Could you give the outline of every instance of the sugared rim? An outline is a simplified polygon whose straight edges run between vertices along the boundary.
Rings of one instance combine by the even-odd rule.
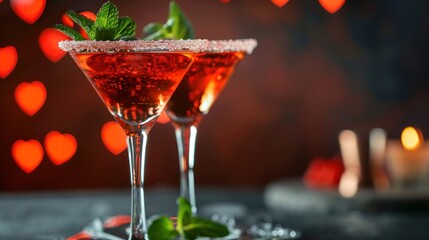
[[[207,46],[202,52],[228,52],[233,51],[246,52],[247,54],[251,54],[256,46],[257,46],[257,40],[253,39],[232,39],[228,40],[210,40]]]
[[[71,41],[73,40],[60,41],[58,45],[63,50],[69,52],[107,52],[130,51],[188,51],[197,52],[204,51],[208,44],[209,40],[197,39],[190,40],[147,40],[121,41],[96,41],[92,40],[82,41]]]

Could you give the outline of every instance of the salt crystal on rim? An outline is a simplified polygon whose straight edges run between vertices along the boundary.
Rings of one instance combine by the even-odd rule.
[[[250,55],[254,49],[257,45],[257,41],[254,39],[231,39],[229,40],[213,40],[209,41],[207,48],[202,52],[228,52],[233,51],[246,52]]]
[[[147,40],[121,41],[96,41],[92,40],[82,41],[74,41],[70,40],[64,41],[60,41],[58,45],[63,50],[69,52],[108,52],[131,51],[180,51],[187,50],[197,52],[204,50],[208,44],[208,40],[197,39],[195,40]]]

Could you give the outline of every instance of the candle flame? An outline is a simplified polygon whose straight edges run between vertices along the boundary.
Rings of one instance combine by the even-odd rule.
[[[423,141],[423,136],[420,130],[412,127],[406,127],[402,132],[401,137],[401,141],[404,148],[408,150],[414,150],[420,147]]]

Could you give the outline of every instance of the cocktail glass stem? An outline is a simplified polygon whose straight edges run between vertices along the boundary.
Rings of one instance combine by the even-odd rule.
[[[177,141],[179,159],[180,171],[180,192],[181,196],[186,198],[190,201],[192,213],[195,215],[197,211],[195,192],[194,173],[194,164],[195,148],[197,132],[197,126],[190,124],[175,124],[174,129],[175,127],[176,143]]]
[[[145,209],[144,196],[144,178],[145,158],[146,146],[148,137],[148,133],[144,130],[140,130],[135,132],[127,133],[127,143],[128,149],[131,184],[132,189],[131,194],[131,221],[130,225],[131,229],[131,234],[128,240],[142,240],[147,239],[147,230]]]

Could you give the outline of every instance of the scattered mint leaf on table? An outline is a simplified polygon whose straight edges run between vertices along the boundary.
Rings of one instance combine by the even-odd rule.
[[[218,238],[227,236],[229,233],[228,227],[213,221],[199,217],[192,216],[191,206],[188,200],[181,196],[178,200],[178,210],[176,226],[174,228],[174,222],[169,218],[165,216],[161,216],[153,221],[148,230],[149,240],[168,240],[175,239],[180,236],[182,239],[193,240],[199,237],[203,237]]]
[[[229,231],[226,226],[223,225],[209,220],[197,217],[193,217],[188,224],[183,227],[183,229],[184,235],[186,239],[193,240],[199,237],[206,237],[215,238],[227,236],[229,233]]]
[[[150,239],[159,240],[167,240],[174,239],[179,236],[179,234],[175,228],[173,222],[166,216],[162,216],[153,221],[149,229],[148,230],[148,234],[150,237]]]
[[[119,10],[114,4],[108,1],[109,2],[104,3],[97,13],[95,22],[73,11],[68,11],[67,14],[73,21],[85,30],[90,40],[129,40],[135,40],[135,32],[136,26],[134,21],[129,17],[119,17]],[[86,40],[82,35],[72,28],[61,24],[58,24],[53,27],[77,41]]]
[[[144,27],[143,31],[148,35],[143,39],[148,40],[171,39],[190,39],[194,38],[194,33],[192,25],[178,5],[173,1],[171,1],[169,7],[169,13],[167,21],[163,24],[159,23],[150,23]]]

